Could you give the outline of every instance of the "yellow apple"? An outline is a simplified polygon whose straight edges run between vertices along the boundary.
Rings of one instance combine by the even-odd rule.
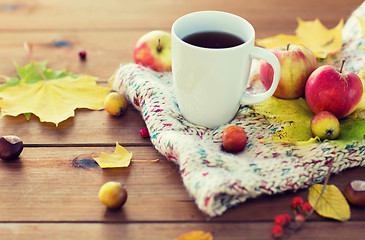
[[[297,45],[291,45],[289,44],[285,47],[273,48],[271,50],[278,59],[280,63],[281,73],[279,83],[277,88],[273,95],[273,96],[284,99],[293,99],[298,98],[304,96],[305,88],[306,83],[307,79],[310,75],[318,66],[317,60],[311,51],[307,48],[303,46]],[[262,60],[260,63],[260,78],[262,83],[266,89],[269,89],[272,83],[273,77],[273,70],[271,66],[267,62]]]

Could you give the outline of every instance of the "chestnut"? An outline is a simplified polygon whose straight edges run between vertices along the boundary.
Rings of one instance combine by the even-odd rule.
[[[23,143],[19,137],[11,135],[7,136],[4,136],[0,138],[0,158],[4,160],[11,160],[15,159],[19,156],[23,149]]]
[[[365,206],[365,181],[363,180],[354,180],[347,184],[344,190],[344,194],[347,200],[354,205],[361,206]]]

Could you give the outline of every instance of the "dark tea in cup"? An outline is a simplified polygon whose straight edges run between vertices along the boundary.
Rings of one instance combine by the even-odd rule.
[[[242,44],[245,42],[239,37],[234,35],[234,34],[218,31],[202,31],[204,32],[199,32],[193,33],[188,35],[181,39],[185,42],[198,47],[209,48],[228,48],[237,46]]]

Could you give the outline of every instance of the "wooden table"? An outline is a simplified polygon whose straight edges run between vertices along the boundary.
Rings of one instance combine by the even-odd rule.
[[[290,212],[291,197],[300,196],[306,198],[308,191],[290,192],[273,196],[264,196],[247,202],[227,211],[223,216],[209,219],[201,213],[183,186],[178,167],[158,153],[148,139],[139,137],[139,129],[146,126],[138,111],[130,107],[125,115],[119,118],[111,117],[104,111],[77,110],[76,117],[61,123],[58,128],[49,123],[41,123],[33,115],[29,122],[23,117],[5,117],[0,120],[0,135],[14,134],[21,137],[26,146],[19,159],[12,162],[0,161],[0,239],[173,239],[186,232],[200,230],[211,232],[215,239],[270,239],[273,219],[277,214]],[[144,33],[157,29],[169,31],[174,20],[187,13],[199,10],[220,10],[230,12],[246,18],[255,26],[258,39],[281,33],[293,34],[297,24],[296,17],[308,20],[318,18],[329,28],[334,27],[341,18],[347,19],[352,11],[361,4],[362,0],[310,0],[300,1],[278,0],[183,0],[110,0],[106,1],[92,0],[40,0],[36,1],[20,0],[1,0],[0,5],[0,75],[15,76],[14,61],[21,65],[27,64],[29,60],[23,48],[23,41],[34,43],[34,61],[48,60],[49,68],[67,70],[76,73],[85,73],[98,77],[98,83],[105,86],[108,79],[120,64],[133,61],[132,53],[135,42]],[[365,208],[351,207],[352,215],[350,222],[340,223],[314,215],[291,239],[365,239]],[[116,141],[133,153],[134,159],[149,160],[159,158],[158,162],[133,162],[129,168],[103,170],[99,167],[81,166],[77,160],[99,155],[102,151],[113,153]],[[100,186],[108,181],[120,181],[126,185],[129,195],[128,201],[121,211],[109,211],[99,201],[97,195]],[[352,179],[364,179],[365,168],[353,168],[330,178],[330,183],[341,189]],[[80,61],[78,53],[81,48],[87,51],[87,62]],[[56,43],[68,43],[64,47]]]

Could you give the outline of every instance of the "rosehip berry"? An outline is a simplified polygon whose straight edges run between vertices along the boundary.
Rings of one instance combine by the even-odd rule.
[[[305,222],[305,218],[304,215],[300,214],[297,214],[295,217],[295,221],[299,223],[301,223]]]
[[[247,143],[247,138],[245,130],[241,127],[236,125],[232,126],[230,126],[225,129],[222,134],[223,146],[224,150],[227,152],[234,153],[241,152],[246,147]]]
[[[296,208],[297,207],[301,206],[304,202],[303,198],[299,197],[294,197],[292,200],[292,207]]]
[[[139,132],[140,136],[144,138],[148,138],[149,137],[149,133],[147,128],[143,127],[145,128],[141,128]]]
[[[87,54],[85,50],[80,50],[79,53],[80,60],[85,61],[86,59]]]
[[[280,214],[282,215],[277,215],[274,219],[275,224],[278,225],[283,226],[289,222],[290,220],[288,221],[288,217],[289,215],[289,220],[290,218],[289,214],[287,217],[286,215],[288,214]]]
[[[310,203],[306,202],[307,203],[303,203],[301,207],[303,211],[303,212],[308,213],[312,210],[312,205],[311,207]]]
[[[284,218],[285,216],[286,223],[289,223],[291,220],[291,218],[289,214],[283,214]]]
[[[98,194],[99,200],[109,208],[112,209],[118,209],[122,207],[125,203],[127,199],[127,195],[128,195],[126,190],[121,183],[112,181],[108,181],[110,182],[105,183],[100,189]]]
[[[119,116],[123,115],[126,111],[128,104],[128,102],[125,96],[124,95],[117,92],[109,92],[104,101],[104,105],[105,109],[110,115],[115,116]]]
[[[283,228],[281,227],[283,226],[278,225],[274,225],[272,228],[271,233],[272,231],[272,235],[274,238],[278,238],[282,236],[284,232]]]

